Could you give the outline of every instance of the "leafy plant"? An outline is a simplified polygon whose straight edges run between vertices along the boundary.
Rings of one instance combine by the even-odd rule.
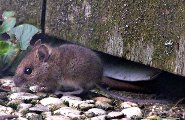
[[[6,40],[0,40],[0,72],[3,71],[5,71],[14,61],[20,53],[22,51],[27,49],[30,44],[30,42],[32,38],[35,34],[40,32],[41,30],[32,25],[28,24],[24,24],[16,26],[15,27],[16,23],[15,12],[11,11],[5,11],[2,16],[3,23],[1,24],[0,29],[0,35],[7,33],[10,37],[10,39]]]
[[[6,32],[10,30],[15,26],[16,22],[16,18],[14,17],[15,13],[16,12],[10,11],[5,11],[2,16],[3,20],[3,22],[1,26],[0,27],[0,32],[1,34]]]

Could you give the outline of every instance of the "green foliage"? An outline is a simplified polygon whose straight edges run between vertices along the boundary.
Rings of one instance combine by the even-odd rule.
[[[1,41],[0,42],[0,48],[1,48],[0,52],[0,56],[4,55],[6,52],[7,54],[7,52],[9,48],[9,44],[7,42]]]
[[[15,16],[15,12],[13,11],[5,11],[2,16],[2,18],[6,20],[7,18],[14,17]]]
[[[36,33],[40,32],[40,30],[35,27],[35,26],[27,24],[24,24],[20,25],[10,30],[8,33],[10,36],[15,35],[15,36],[17,40],[21,50],[26,50],[29,45],[30,45],[30,41],[32,38]]]
[[[10,37],[10,39],[6,41],[2,40],[0,40],[0,72],[4,69],[11,65],[16,58],[20,52],[22,50],[26,50],[30,44],[30,42],[33,36],[37,33],[41,31],[42,30],[37,29],[35,26],[27,24],[17,25],[19,26],[14,27],[16,23],[15,12],[11,11],[5,11],[2,16],[3,20],[3,22],[1,26],[0,27],[0,34],[5,33],[7,33]]]
[[[4,21],[3,22],[1,26],[0,27],[0,33],[4,33],[10,30],[15,26],[16,22],[16,18],[12,16],[16,15],[15,14],[15,13],[11,11],[7,11],[3,13],[2,17]]]
[[[11,43],[12,42],[6,41],[8,42],[0,41],[0,46],[1,50],[0,51],[0,55],[3,61],[3,63],[7,63],[6,64],[10,62],[14,55],[15,57],[16,53],[20,50],[19,49],[16,45]]]
[[[14,60],[17,55],[18,51],[19,53],[19,48],[15,45],[8,41],[0,41],[0,49],[1,47],[0,52],[0,68],[2,69],[7,66],[11,64]]]

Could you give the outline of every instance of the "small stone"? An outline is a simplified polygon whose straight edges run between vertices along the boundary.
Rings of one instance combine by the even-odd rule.
[[[101,115],[105,115],[106,113],[106,111],[102,109],[96,108],[92,108],[85,112],[86,115],[93,114],[96,116]]]
[[[15,112],[11,114],[16,115],[20,117],[21,117],[25,116],[23,115],[18,111],[13,111]]]
[[[62,100],[58,99],[60,98],[51,97],[47,97],[49,98],[45,98],[40,101],[41,104],[48,107],[50,109],[48,110],[54,111],[62,107],[66,107],[67,106],[63,104]]]
[[[87,112],[84,113],[86,117],[87,116],[89,118],[91,118],[95,116],[96,115],[92,112],[85,111]]]
[[[15,99],[20,100],[29,100],[36,99],[40,98],[36,95],[30,93],[22,92],[17,92],[19,93],[14,93],[9,96],[9,100],[17,100]]]
[[[145,119],[150,120],[160,120],[161,118],[160,117],[156,115],[151,115],[153,116],[149,116]]]
[[[89,120],[106,120],[105,117],[106,119],[106,115],[100,115],[98,116],[93,117]]]
[[[70,107],[79,108],[79,105],[82,104],[82,101],[74,100],[69,100],[68,103],[69,108]]]
[[[9,115],[15,111],[10,107],[7,107],[0,105],[0,115]]]
[[[128,108],[133,107],[137,107],[139,106],[135,103],[131,102],[122,102],[120,105],[121,108]]]
[[[70,118],[65,116],[59,115],[52,115],[54,116],[50,116],[45,119],[46,120],[72,120]]]
[[[42,120],[42,116],[35,113],[27,113],[26,116],[27,119],[32,120]]]
[[[55,111],[54,112],[55,115],[61,115],[72,118],[73,119],[80,119],[81,117],[81,111],[79,111],[79,110],[68,107],[65,107],[61,108]]]
[[[20,117],[15,120],[27,120],[29,119],[22,117]]]
[[[29,108],[29,111],[36,112],[48,112],[49,110],[50,109],[46,106],[39,104],[38,104],[34,107]]]
[[[79,105],[79,107],[80,110],[87,110],[96,106],[93,104],[85,103],[85,102]]]
[[[122,119],[118,119],[121,120],[132,120],[128,118],[120,118]],[[119,120],[117,119],[111,119],[114,120]],[[141,120],[142,120],[142,119],[141,118]]]
[[[27,109],[31,107],[32,105],[33,104],[20,103],[18,107],[19,111],[21,109]]]
[[[62,100],[58,98],[52,97],[47,97],[49,98],[45,98],[41,100],[40,99],[40,103],[45,106],[53,104],[55,105],[59,105],[62,104]]]
[[[18,109],[21,114],[22,112],[22,116],[23,115],[28,112],[28,110],[32,105],[32,104],[20,103],[22,104],[18,105]]]
[[[12,119],[10,120],[15,119],[19,117],[17,115],[13,115],[9,114],[7,115],[0,115],[0,120],[9,120]]]
[[[99,101],[104,102],[111,104],[112,104],[112,100],[108,98],[104,97],[98,97],[94,98],[95,101]]]
[[[96,107],[101,108],[105,110],[112,109],[113,107],[113,106],[106,102],[100,101],[96,101],[95,104]]]
[[[118,119],[123,118],[125,117],[124,113],[120,112],[115,112],[113,111],[107,114],[109,115],[107,117],[110,119],[120,118]]]
[[[69,107],[74,107],[81,110],[86,110],[94,107],[96,105],[92,104],[95,102],[92,100],[81,101],[75,100],[70,100],[68,101],[69,103]]]
[[[96,102],[93,100],[86,100],[83,102],[90,104],[94,104]]]
[[[50,105],[48,106],[50,111],[52,111],[52,112],[59,109],[63,107],[69,107],[63,104],[60,105]]]
[[[1,82],[2,86],[8,86],[12,87],[15,86],[13,81],[12,77],[8,77],[0,79],[0,84]]]
[[[136,107],[131,107],[129,108],[123,109],[121,112],[125,114],[127,118],[137,117],[140,118],[142,117],[142,113],[140,108]]]
[[[81,101],[83,100],[79,97],[73,96],[63,96],[60,98],[65,104],[67,102],[68,104],[70,100],[74,101],[72,100]]]
[[[41,114],[44,119],[46,119],[48,117],[52,116],[52,115],[51,111],[47,112],[42,112]]]
[[[83,101],[70,100],[69,105],[69,107],[72,107],[79,108],[79,106],[82,102]]]

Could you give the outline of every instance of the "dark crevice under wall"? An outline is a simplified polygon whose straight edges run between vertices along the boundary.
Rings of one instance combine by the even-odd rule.
[[[42,33],[45,33],[45,22],[46,14],[47,0],[43,0],[42,5],[41,18],[41,27]]]

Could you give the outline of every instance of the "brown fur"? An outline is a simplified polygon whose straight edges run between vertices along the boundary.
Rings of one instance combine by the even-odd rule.
[[[50,45],[43,44],[42,45],[40,41],[37,41],[34,46],[32,51],[24,58],[18,67],[14,78],[14,81],[17,86],[24,86],[22,87],[33,85],[45,86],[50,90],[54,92],[57,92],[63,90],[65,91],[60,93],[64,94],[66,93],[70,94],[70,92],[64,92],[69,90],[76,91],[80,89],[84,92],[88,90],[93,88],[96,84],[100,83],[102,78],[103,72],[103,67],[101,61],[97,55],[89,49],[80,46],[69,44],[63,45],[59,47],[55,47],[55,48],[48,46]],[[26,67],[28,67],[32,69],[32,73],[29,75],[24,73],[24,71]]]

